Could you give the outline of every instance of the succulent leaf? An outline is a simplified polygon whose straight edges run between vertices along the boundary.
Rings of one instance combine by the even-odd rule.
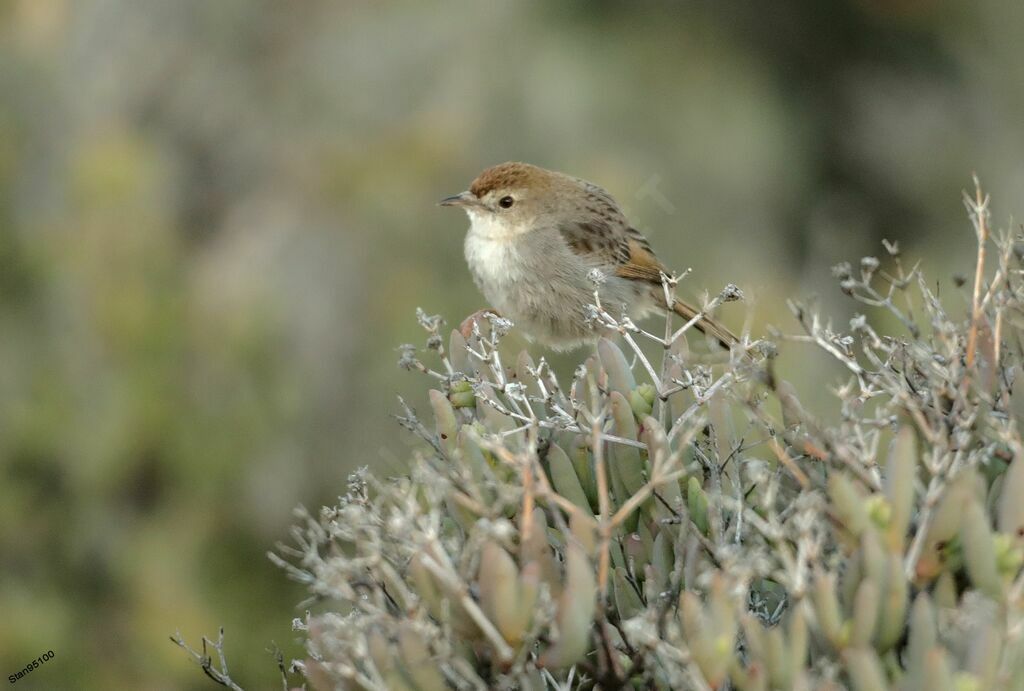
[[[545,651],[541,658],[541,664],[546,667],[561,669],[576,664],[590,649],[591,630],[596,609],[597,584],[590,561],[578,545],[570,543],[566,549],[565,560],[565,586],[559,598],[556,619],[558,625],[556,642]]]

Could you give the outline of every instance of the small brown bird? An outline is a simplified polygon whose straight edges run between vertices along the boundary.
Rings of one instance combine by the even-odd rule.
[[[442,200],[441,205],[463,207],[472,223],[465,239],[465,255],[477,286],[500,314],[511,319],[529,338],[562,351],[596,340],[599,335],[587,320],[588,308],[593,302],[595,268],[599,272],[597,284],[603,307],[616,318],[624,312],[637,320],[655,308],[666,309],[661,273],[669,273],[657,258],[646,238],[630,224],[609,192],[590,182],[524,163],[508,162],[484,170],[472,183],[469,190]],[[738,341],[734,334],[712,319],[704,317],[695,325],[727,348]],[[677,299],[670,308],[686,320],[692,319],[699,311]]]

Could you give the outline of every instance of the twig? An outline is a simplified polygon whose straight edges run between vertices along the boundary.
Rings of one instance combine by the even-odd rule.
[[[983,198],[979,179],[975,174],[975,197],[973,201],[965,194],[965,202],[974,223],[977,236],[978,244],[975,278],[972,299],[972,313],[966,353],[966,364],[969,369],[974,366],[978,328],[981,315],[981,304],[980,299],[984,273],[986,246],[989,235],[987,220],[989,198],[986,194]],[[965,376],[965,387],[967,381]]]
[[[591,434],[591,443],[593,451],[598,496],[599,512],[598,523],[600,542],[598,577],[598,584],[602,608],[606,600],[610,563],[610,547],[612,526],[609,520],[609,516],[611,509],[606,461],[603,447],[602,431],[600,421],[602,416],[595,416]]]
[[[778,459],[787,469],[799,483],[804,490],[810,488],[810,480],[791,457],[785,451],[774,437],[768,439],[768,444]]]
[[[220,627],[217,642],[212,641],[205,636],[202,637],[202,654],[191,648],[184,640],[178,631],[169,639],[187,652],[209,678],[221,685],[234,691],[244,691],[244,689],[232,680],[228,671],[226,660],[223,649],[224,639],[224,628]],[[212,658],[208,651],[208,646],[213,648],[217,653],[220,669],[214,668]]]

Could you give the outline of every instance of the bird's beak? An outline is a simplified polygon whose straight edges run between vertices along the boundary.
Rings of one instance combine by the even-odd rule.
[[[441,206],[471,206],[479,204],[479,200],[472,193],[465,191],[456,195],[447,197],[437,202]]]

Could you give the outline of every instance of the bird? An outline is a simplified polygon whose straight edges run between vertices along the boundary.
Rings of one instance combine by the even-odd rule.
[[[475,283],[495,310],[481,310],[464,321],[464,326],[486,311],[494,311],[512,321],[531,340],[562,352],[595,342],[602,334],[591,317],[596,288],[604,310],[615,317],[624,314],[636,320],[653,311],[670,309],[687,321],[701,315],[695,326],[728,349],[739,340],[728,328],[678,298],[667,304],[662,278],[670,273],[655,254],[648,240],[632,225],[612,196],[604,188],[582,179],[522,162],[507,162],[487,168],[476,177],[466,191],[441,199],[439,205],[463,208],[471,223],[464,242],[465,257]]]

